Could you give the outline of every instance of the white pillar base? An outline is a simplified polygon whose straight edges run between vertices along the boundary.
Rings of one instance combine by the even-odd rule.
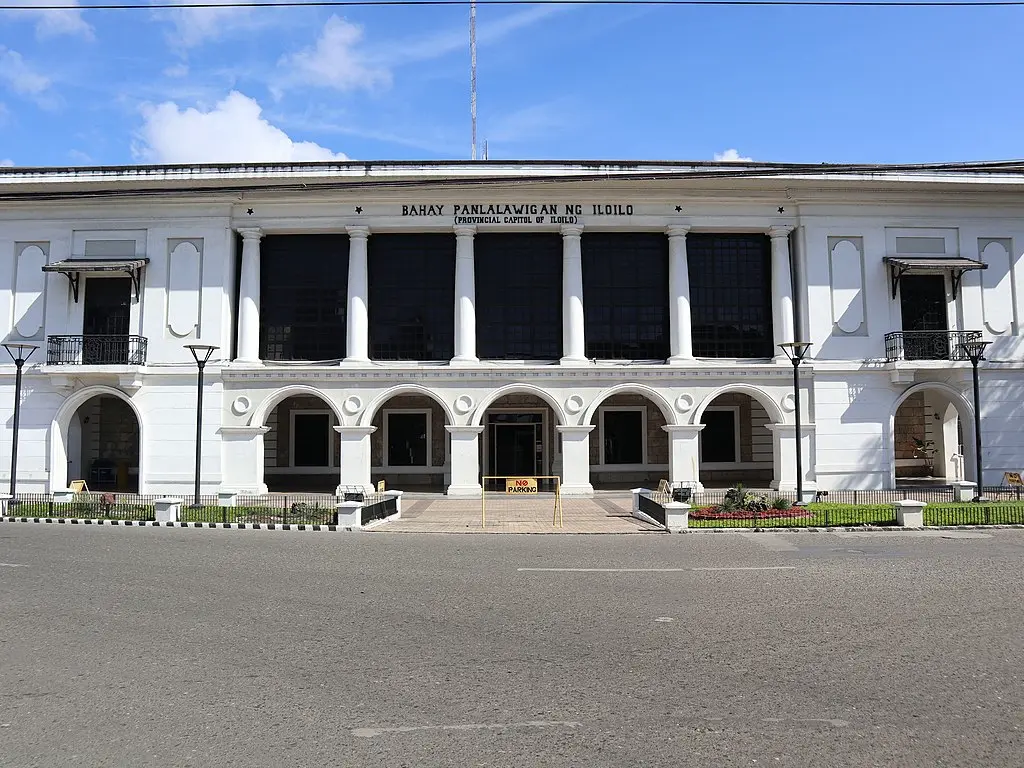
[[[667,364],[672,365],[689,365],[695,363],[695,358],[691,357],[677,356],[672,356],[667,359]]]
[[[450,433],[450,449],[451,483],[447,489],[448,496],[467,498],[479,498],[483,492],[480,482],[479,449],[479,438],[484,426],[464,426],[446,425],[445,429]]]
[[[595,428],[592,424],[583,426],[555,426],[562,439],[562,470],[560,491],[562,495],[573,496],[592,496],[594,492],[590,479],[589,451],[590,447],[590,433]]]
[[[338,490],[343,491],[347,489],[360,488],[367,492],[372,492],[370,436],[377,428],[372,426],[335,426],[334,430],[341,434],[341,469],[339,486]]]
[[[223,471],[221,487],[242,494],[264,494],[268,492],[264,479],[264,437],[270,428],[265,426],[224,426],[219,429]]]
[[[455,356],[450,361],[450,366],[455,367],[469,367],[479,365],[479,358],[466,356]]]
[[[675,484],[683,484],[692,488],[695,494],[704,490],[699,478],[699,434],[705,425],[666,425],[661,428],[669,434],[669,482]]]
[[[773,432],[773,479],[770,487],[780,491],[796,491],[796,453],[795,424],[769,424],[765,427]],[[814,469],[815,441],[815,424],[802,424],[801,429],[803,480],[802,485],[805,493],[810,492],[812,500],[817,487]]]

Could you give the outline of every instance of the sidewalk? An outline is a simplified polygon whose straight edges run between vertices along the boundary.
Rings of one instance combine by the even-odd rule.
[[[536,499],[508,498],[498,494],[487,494],[487,527],[481,527],[481,499],[451,499],[440,495],[430,498],[409,499],[403,502],[402,519],[372,528],[372,532],[389,533],[500,533],[545,534],[559,533],[586,534],[657,533],[664,529],[632,517],[630,510],[632,501],[629,495],[604,495],[593,498],[562,497],[562,528],[552,526],[553,499],[549,496]]]

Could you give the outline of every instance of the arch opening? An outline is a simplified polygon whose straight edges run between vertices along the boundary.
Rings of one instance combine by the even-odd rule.
[[[334,493],[340,478],[340,436],[334,428],[339,422],[337,414],[326,398],[312,394],[296,394],[282,398],[270,411],[263,423],[270,429],[264,436],[264,452],[263,475],[268,491],[280,492]]]
[[[441,492],[450,482],[450,437],[444,425],[451,423],[447,407],[432,395],[417,390],[411,393],[393,395],[384,399],[376,406],[370,424],[376,428],[370,437],[371,473],[374,482],[383,479],[388,488],[404,489],[411,488]]]
[[[85,392],[78,398],[68,403],[64,413],[59,413],[52,426],[53,453],[51,460],[51,491],[66,488],[73,481],[80,480],[85,482],[91,491],[126,493],[138,493],[143,490],[142,459],[142,427],[139,415],[131,401],[119,391],[103,389],[102,391]]]
[[[773,481],[774,471],[774,436],[767,427],[774,422],[762,401],[745,392],[733,391],[719,394],[703,407],[697,417],[704,426],[699,435],[699,479],[705,487],[729,487],[741,484],[750,488],[768,488]]]
[[[646,395],[622,392],[605,397],[591,408],[589,423],[594,426],[591,436],[589,449],[590,481],[595,489],[618,489],[638,487],[657,487],[659,480],[669,478],[669,437],[663,427],[669,422],[662,406]]]
[[[892,419],[891,430],[892,438],[891,445],[892,477],[896,487],[916,487],[934,485],[944,485],[960,480],[976,480],[973,415],[960,394],[940,386],[926,384],[911,388],[898,400]]]

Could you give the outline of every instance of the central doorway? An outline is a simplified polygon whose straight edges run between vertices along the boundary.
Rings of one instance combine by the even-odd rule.
[[[494,476],[534,476],[543,474],[544,458],[543,412],[499,412],[487,414],[488,462],[487,473]]]

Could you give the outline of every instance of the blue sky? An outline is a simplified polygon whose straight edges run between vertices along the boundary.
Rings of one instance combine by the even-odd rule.
[[[1024,158],[1019,42],[1024,28],[1024,8],[722,8],[622,6],[486,6],[478,9],[479,134],[493,158],[710,160],[720,156],[796,162],[912,162]],[[450,159],[470,156],[468,9],[448,7],[371,7],[324,9],[195,9],[108,11],[0,11],[0,164],[56,166],[161,162],[357,159]]]

